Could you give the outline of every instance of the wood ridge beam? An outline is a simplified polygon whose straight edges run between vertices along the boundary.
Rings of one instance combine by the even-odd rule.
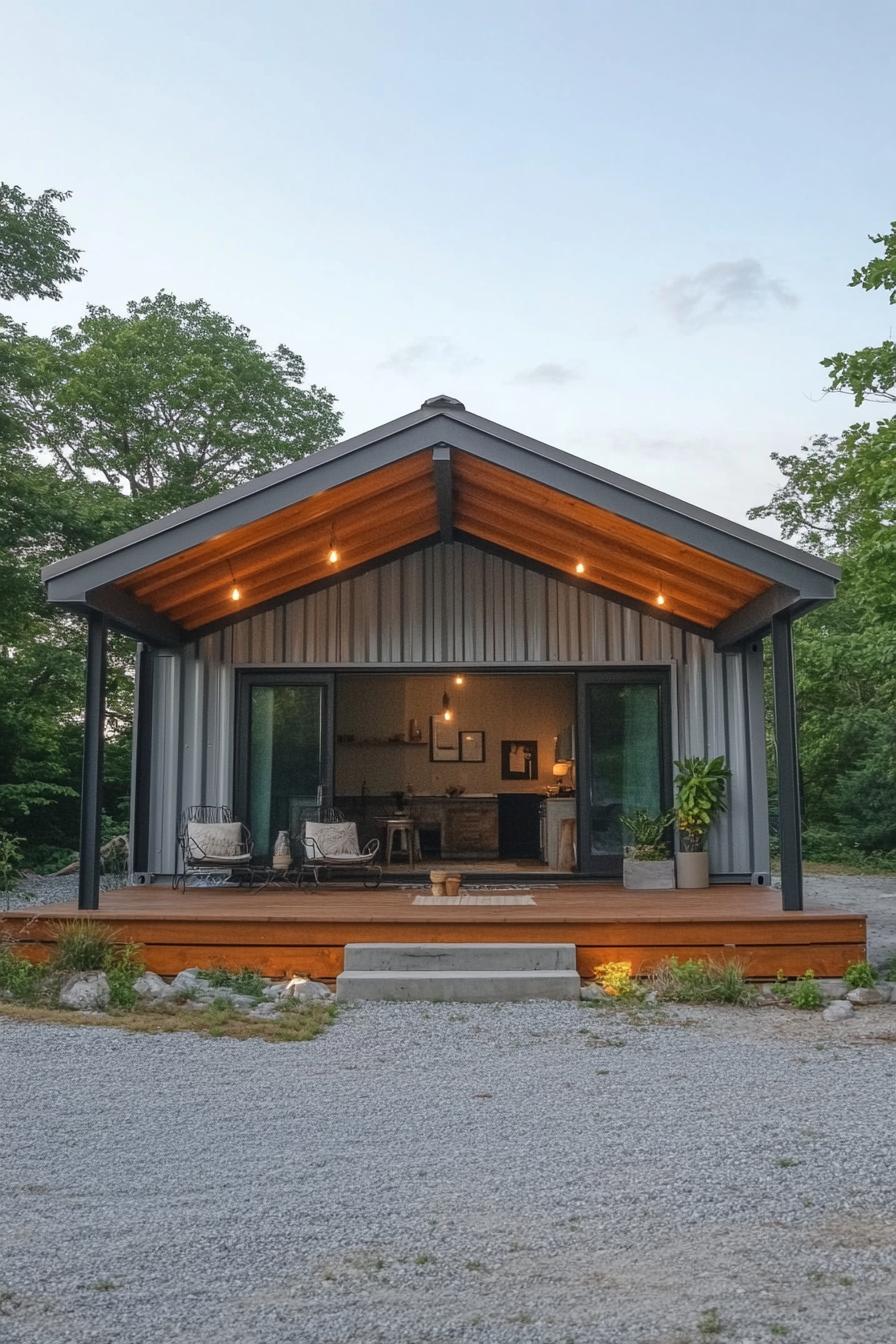
[[[449,444],[437,444],[432,451],[432,458],[439,526],[440,541],[447,542],[453,541],[454,531],[453,482],[452,451]]]

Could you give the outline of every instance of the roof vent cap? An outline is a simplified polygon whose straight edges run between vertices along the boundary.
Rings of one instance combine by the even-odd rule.
[[[421,405],[421,409],[440,409],[462,411],[466,409],[464,405],[459,399],[443,394],[426,399]]]

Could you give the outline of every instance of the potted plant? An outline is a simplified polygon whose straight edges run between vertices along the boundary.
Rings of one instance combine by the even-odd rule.
[[[630,843],[624,846],[623,869],[623,882],[626,889],[641,890],[675,889],[675,863],[670,854],[668,830],[674,818],[671,812],[654,815],[642,808],[620,818],[621,825],[631,838]]]
[[[725,792],[730,773],[726,766],[724,755],[710,759],[694,756],[677,762],[675,818],[679,833],[680,849],[676,857],[677,887],[688,889],[706,888],[709,884],[709,857],[706,847],[706,839],[715,817],[726,809]]]

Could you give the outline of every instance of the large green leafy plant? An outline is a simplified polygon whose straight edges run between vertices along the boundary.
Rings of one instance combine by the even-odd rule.
[[[694,756],[676,762],[676,795],[675,816],[679,831],[682,849],[686,852],[702,852],[705,848],[706,838],[715,818],[727,808],[725,795],[730,772],[726,766],[724,755],[710,759]]]

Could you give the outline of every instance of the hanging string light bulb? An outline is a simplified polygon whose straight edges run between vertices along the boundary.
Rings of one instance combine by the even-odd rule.
[[[238,602],[241,596],[241,591],[236,582],[232,566],[228,559],[228,566],[230,573],[232,585],[230,593],[231,601]]]
[[[456,674],[454,677],[454,684],[458,686],[463,686],[465,679],[462,674]]]
[[[329,549],[327,557],[327,562],[332,565],[338,564],[340,557],[339,552],[336,546],[335,527],[331,526]]]
[[[442,717],[445,722],[450,722],[453,717],[453,711],[451,707],[449,695],[446,688],[443,694],[442,701]]]

